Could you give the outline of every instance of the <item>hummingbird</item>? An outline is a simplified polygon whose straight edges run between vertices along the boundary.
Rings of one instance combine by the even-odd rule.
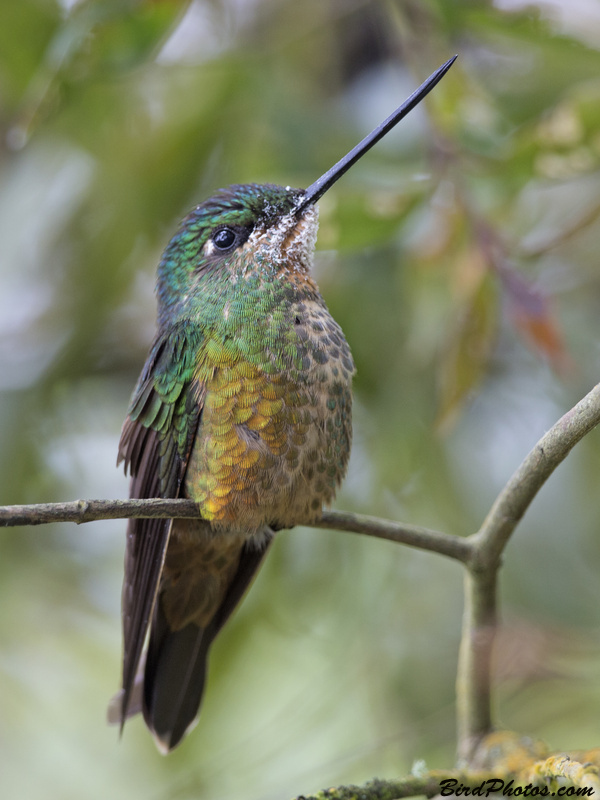
[[[428,94],[452,66],[456,56],[440,67],[386,120],[306,190],[267,184],[234,185],[221,190],[189,212],[164,250],[157,272],[157,333],[130,402],[119,443],[118,460],[131,475],[130,496],[136,498],[190,498],[198,505],[198,519],[133,519],[128,523],[122,598],[123,642],[122,688],[108,716],[123,728],[126,719],[140,710],[162,753],[171,751],[195,723],[202,698],[210,646],[250,584],[278,530],[319,520],[324,505],[330,504],[346,472],[351,446],[352,356],[342,330],[330,313],[311,274],[318,224],[316,201],[361,157]]]

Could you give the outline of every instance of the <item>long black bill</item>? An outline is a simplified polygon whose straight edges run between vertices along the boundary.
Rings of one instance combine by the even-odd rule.
[[[447,72],[456,60],[457,55],[455,55],[433,73],[404,103],[339,161],[310,186],[306,190],[293,210],[293,214],[299,214],[310,205],[314,204],[329,188],[402,119],[423,100],[426,95],[434,88]]]

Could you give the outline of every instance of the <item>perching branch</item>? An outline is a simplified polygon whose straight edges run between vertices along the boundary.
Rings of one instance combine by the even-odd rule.
[[[333,511],[324,511],[320,520],[307,527],[333,529],[348,532],[354,532],[403,544],[443,555],[464,562],[472,558],[473,552],[473,547],[470,541],[463,537],[439,532],[418,526],[347,512]]]
[[[0,527],[47,524],[53,522],[74,522],[78,524],[110,519],[147,518],[199,518],[198,506],[190,499],[130,499],[126,500],[81,500],[69,502],[6,506],[0,507]],[[347,512],[325,511],[320,519],[307,527],[332,529],[363,534],[435,552],[464,562],[471,557],[472,546],[466,539],[407,524]]]
[[[328,511],[310,526],[357,533],[388,540],[447,556],[463,563],[467,570],[465,589],[465,608],[457,678],[457,708],[459,755],[464,764],[472,763],[479,744],[492,731],[491,694],[491,658],[497,620],[497,577],[502,553],[512,533],[543,484],[576,444],[600,422],[600,383],[544,435],[527,456],[498,496],[479,531],[468,537],[454,536],[420,527],[346,512]],[[197,506],[192,500],[97,500],[0,507],[0,527],[71,521],[81,523],[97,520],[139,517],[192,518],[199,516]]]
[[[64,502],[6,506],[0,507],[0,527],[7,527],[65,522],[72,522],[79,524],[88,522],[112,519],[147,518],[193,518],[199,516],[198,509],[193,500],[179,499],[157,499],[101,500],[80,500]]]

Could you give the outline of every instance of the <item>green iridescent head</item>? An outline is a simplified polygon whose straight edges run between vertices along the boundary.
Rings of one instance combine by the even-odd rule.
[[[250,271],[261,271],[272,276],[292,263],[308,271],[316,237],[317,215],[314,205],[294,214],[294,209],[304,194],[303,190],[267,184],[232,185],[219,191],[188,214],[167,246],[159,265],[157,289],[159,301],[159,323],[176,316],[193,295],[197,295],[216,281],[234,281]]]
[[[159,326],[187,312],[187,306],[205,302],[206,291],[222,293],[228,284],[240,286],[240,279],[251,272],[268,281],[287,271],[308,272],[316,239],[317,221],[316,202],[339,178],[421,101],[445,74],[454,62],[456,55],[436,71],[391,115],[306,190],[295,189],[267,184],[236,185],[221,190],[208,200],[196,207],[183,221],[179,229],[166,248],[158,269]]]

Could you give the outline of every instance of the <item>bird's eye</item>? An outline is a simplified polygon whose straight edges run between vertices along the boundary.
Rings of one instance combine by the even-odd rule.
[[[225,227],[218,230],[213,234],[212,239],[215,246],[220,250],[228,250],[233,246],[237,238],[236,233],[232,228]]]

